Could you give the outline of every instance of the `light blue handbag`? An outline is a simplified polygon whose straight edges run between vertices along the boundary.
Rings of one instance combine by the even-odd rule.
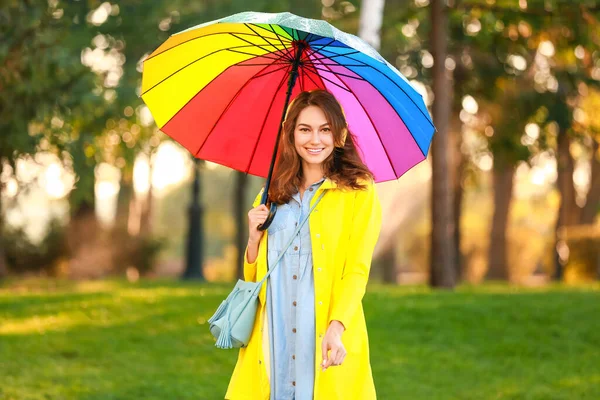
[[[323,191],[312,206],[308,214],[298,226],[272,268],[271,268],[260,282],[248,282],[239,280],[227,298],[223,301],[214,314],[208,321],[211,333],[217,340],[215,346],[222,349],[238,348],[247,346],[251,335],[255,320],[258,303],[258,295],[262,285],[273,271],[293,241],[295,237],[309,218],[310,214],[319,202],[325,193],[325,191]]]

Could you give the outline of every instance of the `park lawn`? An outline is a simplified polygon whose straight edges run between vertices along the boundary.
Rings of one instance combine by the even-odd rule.
[[[238,352],[215,349],[206,322],[232,286],[166,281],[143,281],[136,283],[115,280],[82,282],[42,280],[0,282],[0,400],[65,399],[107,400],[116,399],[222,399]],[[371,361],[379,399],[544,399],[600,399],[600,284],[575,287],[555,286],[538,289],[526,289],[497,284],[476,287],[462,286],[453,292],[434,291],[425,287],[369,286],[364,303],[371,345]]]

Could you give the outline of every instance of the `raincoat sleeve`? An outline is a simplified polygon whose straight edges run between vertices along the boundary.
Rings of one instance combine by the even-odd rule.
[[[381,207],[379,199],[374,183],[370,182],[367,189],[357,191],[354,208],[352,226],[347,250],[346,259],[341,279],[338,283],[332,301],[332,310],[329,321],[338,320],[347,328],[364,296],[369,275],[373,251],[379,237],[381,225]]]
[[[243,271],[244,275],[244,280],[254,282],[256,281],[256,275],[258,256],[252,264],[248,262],[247,256],[248,244],[244,252],[244,267]],[[260,203],[261,198],[264,188],[258,193],[253,203],[252,208],[257,207]]]

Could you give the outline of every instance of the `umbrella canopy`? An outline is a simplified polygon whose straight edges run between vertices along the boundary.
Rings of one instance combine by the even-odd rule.
[[[301,91],[323,88],[334,94],[344,109],[350,130],[356,138],[362,160],[374,174],[376,182],[394,180],[425,158],[435,129],[423,99],[402,74],[365,42],[353,35],[342,32],[324,21],[302,18],[290,13],[276,14],[245,12],[193,27],[173,35],[144,60],[141,96],[151,111],[159,128],[189,150],[194,156],[258,176],[270,178],[282,117],[290,97],[294,97]]]

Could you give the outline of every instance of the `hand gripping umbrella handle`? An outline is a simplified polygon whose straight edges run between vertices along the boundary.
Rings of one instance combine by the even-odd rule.
[[[267,229],[271,224],[272,223],[276,213],[277,209],[277,205],[273,202],[270,207],[269,214],[267,218],[263,224],[257,227],[258,231],[263,231]]]
[[[257,227],[258,231],[263,231],[267,229],[271,224],[272,223],[276,213],[277,209],[277,204],[275,203],[271,203],[268,217],[267,218],[263,224]],[[266,204],[267,200],[267,192],[266,189],[264,193],[261,200],[261,204]]]

